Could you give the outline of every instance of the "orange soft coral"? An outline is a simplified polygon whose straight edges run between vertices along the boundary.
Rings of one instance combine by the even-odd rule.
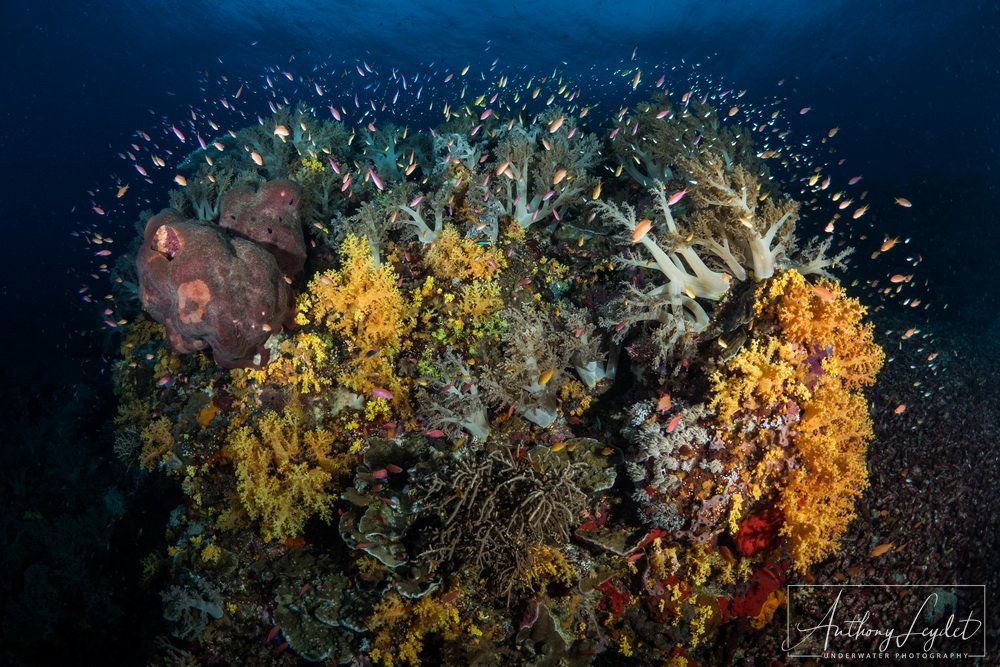
[[[829,350],[828,360],[835,360],[835,366],[824,361],[827,372],[835,371],[851,389],[872,385],[884,361],[884,352],[873,341],[873,325],[862,321],[868,310],[857,300],[847,297],[842,287],[837,283],[823,279],[812,285],[797,271],[789,270],[780,273],[762,287],[755,308],[755,315],[765,321],[774,323],[781,332],[782,339],[806,348],[811,352]]]
[[[865,457],[868,443],[874,435],[864,396],[851,390],[835,376],[829,376],[817,387],[812,399],[807,403],[794,440],[800,467],[789,471],[788,481],[780,497],[779,506],[786,519],[781,532],[789,537],[791,552],[795,568],[802,570],[833,552],[841,536],[854,515],[855,502],[869,483]]]
[[[781,533],[787,537],[794,566],[800,571],[832,552],[854,514],[854,504],[867,484],[866,448],[873,435],[862,387],[872,384],[885,356],[872,339],[872,324],[861,321],[866,311],[857,300],[847,297],[840,286],[827,280],[811,286],[798,271],[783,271],[759,288],[755,308],[754,339],[712,376],[712,406],[718,414],[720,436],[743,458],[741,478],[752,500],[775,501],[785,518]]]

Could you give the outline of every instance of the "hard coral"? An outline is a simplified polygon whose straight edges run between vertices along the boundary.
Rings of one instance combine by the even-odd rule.
[[[587,503],[587,495],[580,485],[587,468],[586,463],[570,461],[539,445],[522,457],[503,449],[456,461],[442,474],[431,480],[421,499],[425,506],[434,508],[444,519],[440,527],[425,533],[429,548],[421,556],[443,568],[457,562],[486,577],[498,591],[510,595],[532,566],[532,548],[542,544],[561,545],[568,542],[571,530]]]
[[[273,256],[257,244],[242,238],[231,238],[218,227],[207,223],[183,220],[177,212],[167,209],[148,220],[143,242],[136,256],[142,304],[153,319],[164,324],[172,347],[178,352],[185,353],[211,348],[217,363],[226,368],[254,365],[255,356],[272,332],[280,330],[291,309],[291,293]]]

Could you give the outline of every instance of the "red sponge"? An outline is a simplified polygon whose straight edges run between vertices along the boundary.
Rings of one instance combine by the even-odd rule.
[[[175,211],[168,209],[151,218],[146,225],[143,242],[137,256],[141,300],[146,311],[156,320],[164,324],[172,347],[182,353],[211,348],[216,362],[227,368],[253,365],[255,355],[261,353],[260,363],[267,363],[266,351],[262,346],[272,332],[279,331],[292,311],[291,290],[274,256],[263,247],[249,240],[228,234],[217,225],[196,221],[186,221]]]

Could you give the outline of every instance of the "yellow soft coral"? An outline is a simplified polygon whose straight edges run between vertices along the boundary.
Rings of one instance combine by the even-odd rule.
[[[455,638],[461,630],[459,613],[452,601],[445,601],[447,597],[424,596],[415,602],[404,601],[398,593],[391,592],[376,605],[366,624],[374,634],[370,656],[374,663],[392,667],[399,664],[421,665],[421,654],[426,634],[439,633],[446,640]]]
[[[503,308],[504,304],[499,285],[495,280],[484,281],[476,280],[469,284],[463,285],[457,311],[461,317],[467,318],[473,322],[485,319],[497,313]]]
[[[444,279],[483,279],[492,277],[505,267],[506,261],[500,248],[481,245],[472,239],[462,237],[454,226],[447,224],[427,253],[426,260],[429,267],[437,277]]]
[[[280,415],[270,411],[253,427],[236,428],[230,435],[229,442],[236,468],[237,488],[241,500],[251,518],[260,521],[263,536],[267,541],[298,536],[310,516],[317,515],[328,522],[332,517],[332,504],[336,496],[329,487],[332,480],[346,473],[345,455],[334,455],[332,451],[333,435],[322,429],[303,431],[301,423],[302,417],[298,410],[289,407]]]
[[[711,378],[714,393],[710,406],[724,420],[728,420],[742,410],[757,410],[790,398],[807,398],[809,393],[807,388],[799,381],[801,358],[790,344],[776,337],[772,337],[763,341],[753,340],[729,361],[724,371],[714,373]]]
[[[399,349],[411,326],[407,304],[397,286],[398,277],[392,267],[386,263],[376,266],[368,243],[361,237],[349,235],[341,246],[342,264],[340,270],[320,273],[310,283],[308,304],[310,312],[304,314],[313,321],[325,324],[327,328],[343,336],[353,350],[362,352],[387,347]]]
[[[398,352],[408,345],[407,338],[413,327],[412,309],[397,286],[398,278],[391,265],[386,263],[376,266],[369,244],[361,237],[349,235],[341,246],[342,262],[340,270],[320,273],[310,283],[307,294],[299,299],[297,320],[300,324],[317,323],[340,335],[352,357],[344,366],[337,378],[339,383],[359,393],[367,393],[377,386],[386,389],[394,395],[394,406],[403,407],[408,393],[407,383],[395,375],[393,362]]]
[[[317,334],[300,331],[290,338],[281,341],[278,346],[278,355],[260,369],[237,369],[232,371],[232,375],[243,374],[248,379],[260,385],[270,383],[291,386],[301,394],[318,393],[330,386],[332,381],[328,375],[329,346],[325,340]]]
[[[566,587],[572,586],[576,578],[576,570],[561,550],[547,545],[536,545],[529,547],[529,566],[519,575],[525,587],[544,595],[548,586],[554,583]]]
[[[142,447],[139,457],[140,466],[143,470],[152,471],[161,463],[169,459],[173,454],[174,440],[170,420],[165,417],[161,417],[147,425],[141,432],[140,437]]]

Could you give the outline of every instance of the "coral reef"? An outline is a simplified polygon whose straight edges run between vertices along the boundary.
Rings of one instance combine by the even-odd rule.
[[[163,547],[147,566],[170,582],[164,608],[187,647],[247,664],[301,660],[367,664],[711,664],[729,649],[729,639],[765,629],[784,603],[780,586],[836,551],[867,482],[866,449],[873,436],[865,395],[885,360],[863,307],[832,276],[850,251],[827,240],[799,243],[811,210],[795,182],[755,150],[753,133],[688,93],[678,101],[658,91],[650,101],[623,108],[603,128],[576,99],[580,92],[558,78],[524,85],[522,110],[500,102],[506,78],[481,96],[442,105],[445,120],[427,133],[383,121],[348,125],[345,107],[330,106],[329,122],[273,101],[273,116],[207,143],[183,165],[190,177],[170,198],[177,209],[150,218],[137,259],[142,303],[159,326],[142,317],[128,324],[116,369],[118,455],[179,484],[184,499],[173,511]]]
[[[782,486],[777,506],[785,519],[781,533],[789,537],[793,565],[801,571],[833,551],[852,516],[855,502],[867,484],[866,448],[873,435],[867,404],[859,389],[872,384],[885,359],[882,350],[873,342],[871,325],[861,323],[865,309],[835,284],[825,281],[811,286],[800,273],[788,269],[761,286],[755,308],[754,338],[712,378],[715,394],[711,406],[718,411],[720,432],[726,443],[760,462],[743,477],[750,498],[772,503],[775,484]]]

